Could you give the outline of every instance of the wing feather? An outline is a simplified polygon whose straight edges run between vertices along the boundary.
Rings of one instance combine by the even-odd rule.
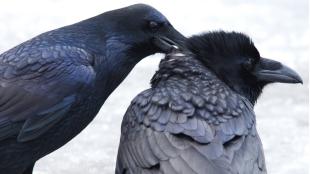
[[[123,120],[122,127],[122,133],[118,156],[118,162],[116,171],[135,171],[135,173],[164,173],[211,174],[248,174],[251,170],[260,173],[266,173],[263,160],[261,144],[255,128],[255,116],[252,110],[252,105],[246,104],[240,108],[240,103],[244,99],[235,95],[236,99],[229,99],[229,109],[224,109],[228,112],[221,114],[215,112],[208,101],[195,101],[195,104],[187,98],[193,98],[190,93],[185,93],[189,96],[177,98],[176,94],[172,95],[168,92],[176,90],[164,90],[165,94],[152,90],[154,91],[147,90],[138,95],[133,101],[127,111]],[[161,103],[159,98],[169,98],[169,100],[179,100],[179,102],[167,101]],[[217,116],[226,121],[216,122]],[[248,167],[235,161],[247,162]],[[214,107],[218,103],[214,102]],[[203,108],[201,102],[205,104]],[[181,117],[182,121],[177,121]],[[256,133],[254,135],[250,134],[252,132]],[[253,165],[250,170],[249,165]],[[201,114],[203,109],[206,110]],[[223,115],[227,115],[226,119]],[[130,166],[126,164],[130,162]],[[175,106],[182,105],[182,107]]]
[[[92,59],[92,55],[88,54],[85,50],[78,48],[66,46],[40,47],[32,48],[30,43],[26,43],[5,53],[0,56],[0,141],[14,135],[18,135],[18,141],[23,142],[33,140],[43,134],[64,117],[76,100],[80,92],[88,87],[92,86],[96,75],[91,65],[90,59]],[[18,52],[16,50],[25,50]]]

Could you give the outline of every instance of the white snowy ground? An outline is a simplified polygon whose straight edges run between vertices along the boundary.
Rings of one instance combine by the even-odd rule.
[[[250,35],[263,56],[279,60],[297,70],[302,76],[304,80],[304,85],[291,85],[281,84],[269,85],[255,108],[260,135],[265,148],[265,153],[269,174],[307,174],[310,158],[308,135],[308,60],[309,56],[308,47],[309,34],[308,29],[308,2],[304,0],[258,0],[254,1],[230,0],[213,1],[209,0],[197,1],[193,0],[189,1],[145,1],[141,0],[141,2],[153,5],[169,18],[176,28],[188,36],[199,32],[218,29],[242,31]],[[77,137],[62,148],[40,160],[35,167],[35,174],[113,174],[120,131],[120,124],[124,113],[132,98],[141,91],[149,87],[148,82],[155,70],[162,55],[156,55],[147,58],[140,62],[128,77],[115,91],[106,102],[95,120]],[[0,0],[0,53],[42,32],[79,21],[106,11],[132,4],[139,2],[136,1],[72,0],[29,0],[25,1],[11,0]]]

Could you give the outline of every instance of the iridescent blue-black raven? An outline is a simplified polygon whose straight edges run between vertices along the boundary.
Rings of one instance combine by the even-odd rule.
[[[161,62],[158,70],[151,81],[152,88],[140,93],[132,102],[124,117],[122,124],[121,136],[116,169],[116,174],[256,174],[265,174],[266,172],[263,149],[256,127],[255,115],[253,111],[253,106],[261,93],[264,86],[272,82],[295,83],[302,82],[300,77],[294,71],[278,62],[261,57],[258,51],[249,37],[241,33],[220,31],[207,33],[189,38],[186,44],[189,52],[181,52],[177,51],[167,55]]]
[[[35,163],[40,158],[57,149],[69,141],[79,133],[92,121],[107,98],[111,93],[122,81],[136,64],[143,58],[156,52],[167,51],[177,43],[181,43],[184,36],[174,29],[167,19],[155,9],[147,5],[139,4],[105,13],[69,26],[64,27],[42,34],[11,49],[0,55],[0,174],[31,174]]]

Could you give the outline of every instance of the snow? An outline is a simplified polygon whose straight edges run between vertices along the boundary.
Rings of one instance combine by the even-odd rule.
[[[250,35],[263,56],[281,61],[299,72],[304,80],[304,85],[273,84],[267,87],[255,108],[259,132],[264,146],[267,166],[269,173],[278,174],[307,174],[310,158],[308,128],[308,103],[309,99],[308,66],[309,53],[308,48],[309,41],[308,22],[308,2],[304,0],[293,1],[289,0],[255,0],[250,1],[232,0],[222,0],[218,1],[204,0],[179,1],[175,0],[166,1],[146,0],[137,1],[131,0],[124,1],[118,0],[111,1],[93,0],[84,1],[80,0],[29,0],[25,1],[11,0],[2,0],[0,4],[0,53],[22,42],[43,32],[79,21],[106,11],[141,2],[152,5],[166,15],[173,25],[180,31],[188,36],[210,30],[234,30],[244,32]],[[74,174],[93,174],[102,173],[107,174],[114,173],[115,161],[118,145],[122,117],[132,98],[141,91],[149,87],[149,81],[157,68],[158,62],[163,55],[157,55],[149,57],[140,62],[121,85],[114,92],[105,103],[97,117],[80,135],[58,150],[40,160],[36,165],[34,174],[53,174],[57,173]]]

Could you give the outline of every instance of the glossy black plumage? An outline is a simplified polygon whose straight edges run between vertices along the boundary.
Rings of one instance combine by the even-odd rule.
[[[162,14],[150,6],[139,4],[108,12],[72,25],[44,33],[30,40],[23,43],[0,55],[0,174],[31,174],[34,164],[37,160],[65,144],[86,127],[95,116],[106,99],[131,70],[142,58],[162,50],[152,41],[158,37],[165,37],[175,41],[184,37],[176,31]],[[148,25],[150,21],[160,23],[161,27],[155,28]]]
[[[188,40],[188,48],[192,52],[175,52],[167,55],[161,62],[157,71],[152,80],[152,88],[142,92],[133,100],[126,113],[122,123],[121,136],[116,169],[116,174],[243,174],[267,174],[264,158],[263,148],[256,127],[256,122],[253,106],[258,96],[266,82],[260,82],[253,74],[253,79],[248,79],[252,70],[238,74],[241,66],[249,58],[257,59],[254,66],[260,62],[260,56],[254,45],[248,37],[239,33],[212,32],[198,36],[194,36]],[[237,85],[244,86],[250,83],[246,80],[257,81],[258,86],[253,94],[242,89],[252,89],[253,85],[246,88],[238,88]],[[232,80],[237,77],[242,79]],[[231,72],[227,73],[228,68]]]

